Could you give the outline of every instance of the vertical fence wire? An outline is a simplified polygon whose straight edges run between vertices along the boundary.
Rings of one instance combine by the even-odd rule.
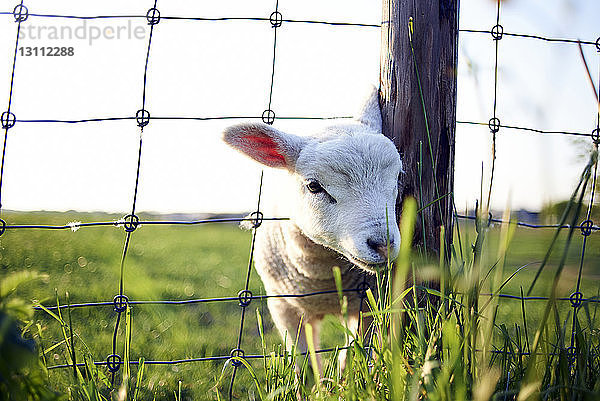
[[[262,121],[267,124],[271,125],[274,123],[276,116],[275,112],[272,109],[272,104],[274,84],[276,60],[277,48],[277,34],[278,28],[282,26],[283,19],[278,7],[279,2],[280,1],[276,0],[275,11],[272,12],[269,18],[269,21],[273,30],[273,48],[272,67],[270,84],[268,98],[268,104],[267,109],[263,112],[262,117]]]
[[[581,291],[581,282],[584,263],[586,252],[586,247],[588,238],[591,234],[594,223],[592,219],[592,210],[594,205],[597,182],[598,170],[598,152],[600,141],[600,67],[599,64],[599,71],[598,94],[596,98],[597,105],[596,114],[596,128],[592,134],[592,144],[593,148],[596,153],[596,158],[594,162],[592,181],[590,192],[590,196],[584,221],[580,225],[581,234],[583,237],[575,290],[570,297],[570,302],[573,309],[573,315],[570,340],[570,346],[568,350],[571,366],[573,366],[579,353],[577,346],[576,337],[578,328],[577,323],[578,312],[583,302],[584,295]],[[577,370],[576,370],[572,380],[576,380]],[[600,47],[597,51],[600,52]]]
[[[135,183],[134,188],[132,205],[130,214],[124,217],[125,239],[120,264],[119,294],[114,297],[114,310],[117,314],[113,335],[112,348],[112,353],[107,358],[107,364],[108,368],[111,373],[111,384],[114,385],[116,372],[120,369],[122,358],[117,351],[117,344],[119,325],[121,319],[121,315],[129,307],[128,302],[128,298],[124,293],[124,272],[125,262],[132,234],[139,225],[139,217],[135,214],[139,183],[143,138],[143,129],[150,123],[150,113],[145,109],[146,105],[146,96],[148,67],[153,33],[155,25],[160,21],[160,14],[157,8],[157,0],[155,0],[153,6],[146,14],[150,30],[144,67],[142,95],[142,107],[136,114],[136,120],[137,124],[140,129]]]
[[[575,364],[578,353],[576,338],[578,328],[577,325],[577,317],[578,311],[585,299],[584,295],[581,291],[581,281],[586,251],[586,246],[588,237],[596,228],[592,219],[592,210],[594,204],[598,170],[598,158],[596,158],[593,170],[592,184],[585,219],[580,225],[581,233],[583,237],[579,261],[579,265],[575,290],[569,297],[570,304],[573,309],[572,322],[570,340],[570,345],[567,350],[570,357],[569,362],[572,369]],[[499,41],[504,37],[504,29],[500,22],[500,10],[501,0],[497,0],[496,15],[496,23],[490,31],[495,46],[494,69],[493,114],[487,125],[492,135],[492,157],[489,189],[486,209],[489,213],[496,160],[496,135],[502,126],[500,120],[497,116],[498,90]],[[600,141],[600,105],[598,105],[596,129],[589,135],[593,142],[594,150],[597,154]],[[596,100],[600,97],[600,81],[599,83],[598,96]],[[597,40],[596,47],[600,53],[600,47]],[[575,374],[572,380],[576,380]]]
[[[239,305],[241,308],[241,312],[240,323],[237,341],[237,347],[231,351],[231,357],[244,358],[244,352],[242,348],[242,341],[246,308],[250,305],[253,295],[249,288],[250,278],[253,264],[255,248],[257,230],[262,223],[262,219],[263,215],[260,209],[263,181],[263,174],[261,173],[256,211],[252,213],[253,218],[252,225],[252,234],[250,250],[244,290],[242,290],[238,293]],[[234,358],[231,362],[233,366],[233,370],[228,393],[230,401],[233,397],[233,388],[238,367],[242,364]]]
[[[496,25],[491,29],[491,33],[495,46],[494,71],[494,84],[493,107],[493,115],[489,122],[488,126],[492,135],[492,157],[489,189],[487,198],[486,211],[490,211],[490,203],[492,195],[496,158],[496,136],[500,128],[500,121],[497,117],[498,68],[499,54],[499,43],[503,36],[503,28],[500,24],[500,0],[497,0],[496,17]]]
[[[254,255],[257,230],[262,223],[263,214],[260,209],[263,181],[263,174],[261,173],[256,211],[253,214],[254,219],[253,223],[251,245],[248,265],[246,277],[245,288],[238,294],[239,298],[239,304],[241,308],[241,313],[239,330],[237,342],[237,347],[231,351],[231,356],[243,358],[244,354],[242,343],[243,332],[246,309],[249,305],[252,298],[252,294],[249,290],[249,284]],[[267,109],[263,112],[262,117],[263,122],[270,125],[274,123],[276,117],[275,113],[272,109],[272,103],[276,63],[277,45],[277,30],[282,24],[282,15],[279,11],[279,0],[276,0],[275,9],[269,17],[269,21],[273,30],[273,51],[271,77],[269,89]],[[228,392],[229,401],[233,400],[233,391],[237,370],[242,364],[236,359],[232,360],[233,369]]]
[[[0,214],[2,210],[2,191],[4,180],[4,172],[8,133],[9,129],[13,127],[16,123],[16,116],[12,113],[11,109],[13,97],[14,80],[15,74],[19,40],[21,29],[21,25],[28,17],[28,9],[23,4],[23,0],[21,0],[19,4],[13,9],[13,16],[17,25],[13,58],[10,80],[7,110],[3,112],[0,118],[1,124],[4,131],[4,138],[1,158],[0,163]],[[6,226],[6,222],[0,218],[0,224],[2,225],[0,234],[2,234]]]

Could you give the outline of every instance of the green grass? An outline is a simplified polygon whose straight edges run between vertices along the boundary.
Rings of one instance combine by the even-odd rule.
[[[251,235],[232,224],[209,224],[194,226],[143,226],[134,232],[125,265],[124,278],[125,294],[132,300],[171,300],[233,296],[244,287]],[[125,234],[121,227],[91,227],[72,232],[68,230],[7,230],[0,238],[0,279],[24,269],[48,275],[19,287],[15,295],[23,299],[38,301],[47,306],[56,305],[56,294],[64,305],[67,291],[70,303],[108,301],[119,292],[120,260]],[[216,302],[190,305],[136,305],[132,307],[130,360],[167,360],[228,354],[236,345],[241,311],[236,302]],[[214,400],[218,396],[214,389],[223,368],[223,362],[196,362],[170,366],[146,365],[141,387],[140,399],[174,399],[181,380],[181,398],[193,400]],[[93,360],[102,362],[110,352],[116,313],[109,307],[72,308],[71,315],[77,353],[83,354],[87,345]],[[494,287],[521,266],[543,260],[554,231],[517,228],[505,257],[505,267]],[[265,302],[253,301],[246,315],[243,345],[246,354],[269,353],[280,340],[270,320]],[[100,214],[41,213],[5,213],[4,219],[11,224],[27,223],[62,224],[72,221],[111,221],[120,217]],[[600,239],[595,232],[588,239],[581,290],[587,298],[597,295],[600,272]],[[574,290],[580,258],[582,236],[577,232],[570,246],[558,289],[558,296],[567,296]],[[32,319],[41,326],[41,335],[31,329],[32,336],[46,349],[63,340],[61,326],[45,312],[37,311]],[[499,328],[503,323],[514,337],[515,323],[523,324],[520,301],[502,300],[499,304],[496,322]],[[548,295],[565,237],[564,232],[559,238],[556,249],[534,290],[535,295]],[[495,225],[487,234],[481,264],[484,271],[497,262],[498,248],[501,241],[501,228]],[[523,270],[504,288],[503,293],[519,294],[520,288],[527,290],[539,265],[533,264]],[[528,341],[532,341],[546,304],[542,301],[529,301],[527,305]],[[257,390],[247,369],[238,372],[234,394],[243,399]],[[327,319],[324,325],[324,346],[341,344],[343,336],[336,319]],[[48,366],[69,363],[70,354],[64,344],[45,354]],[[49,371],[51,387],[65,393],[65,383],[70,383],[72,370]],[[471,244],[475,242],[474,223],[461,224],[463,253],[472,255]],[[259,381],[268,380],[273,374],[261,361],[252,361]],[[250,287],[254,294],[265,294],[257,274],[252,272]],[[123,355],[126,326],[122,320],[118,340],[118,353]],[[255,312],[257,308],[262,316],[265,337],[261,339]],[[565,320],[570,310],[568,302],[563,302],[557,310]],[[218,386],[222,396],[227,396],[228,378],[223,378]],[[482,293],[488,292],[489,280],[482,285]],[[480,297],[480,305],[486,303],[487,297]],[[416,353],[406,357],[417,361]],[[496,335],[498,344],[506,339]],[[134,378],[138,368],[132,367]],[[108,375],[105,367],[99,370]]]
[[[251,235],[230,223],[189,227],[143,226],[134,232],[125,265],[124,282],[125,294],[132,300],[174,300],[234,296],[244,287]],[[25,269],[49,274],[47,279],[20,287],[16,295],[51,306],[56,304],[56,292],[64,305],[67,291],[71,303],[109,301],[119,292],[119,277],[120,261],[125,234],[122,228],[105,227],[101,228],[91,227],[77,231],[9,230],[0,238],[2,275]],[[192,305],[141,305],[133,307],[132,361],[142,357],[148,360],[165,360],[226,355],[235,347],[240,319],[240,308],[235,301]],[[182,379],[184,392],[194,399],[214,399],[213,387],[223,364],[217,361],[169,366],[147,366],[145,384],[160,396],[170,396],[178,381]],[[72,310],[73,327],[91,350],[94,360],[103,361],[110,352],[116,313],[109,307],[77,308]],[[4,218],[11,223],[28,223],[63,224],[70,221],[110,221],[118,216],[44,213],[8,214]],[[247,313],[243,344],[247,353],[259,352],[257,327],[254,313]],[[45,348],[60,340],[59,325],[42,311],[34,315],[43,324]],[[65,356],[58,351],[47,355],[49,365],[66,363]],[[254,294],[265,294],[259,279],[253,272],[250,287]],[[121,324],[118,353],[122,354],[124,324]],[[251,312],[256,307],[266,312],[266,304],[255,301],[250,308]],[[52,371],[51,378],[58,374]],[[244,379],[239,381],[243,388]]]

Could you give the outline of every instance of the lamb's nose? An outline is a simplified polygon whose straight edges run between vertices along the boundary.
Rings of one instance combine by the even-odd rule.
[[[370,248],[381,256],[385,259],[387,259],[388,255],[388,247],[386,242],[380,240],[376,240],[371,238],[368,238],[366,242],[369,247]],[[391,240],[390,242],[390,246],[391,246],[393,242]]]

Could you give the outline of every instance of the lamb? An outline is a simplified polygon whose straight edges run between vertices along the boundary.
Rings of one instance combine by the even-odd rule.
[[[378,90],[374,90],[355,121],[349,124],[331,126],[312,136],[298,136],[282,132],[269,125],[258,123],[244,123],[226,128],[222,138],[230,146],[268,167],[286,170],[291,193],[291,220],[264,224],[257,232],[255,251],[255,265],[268,295],[297,294],[336,290],[332,269],[338,265],[342,274],[342,284],[345,289],[355,289],[364,281],[373,289],[375,278],[374,272],[399,253],[400,236],[395,215],[395,207],[402,164],[401,159],[393,143],[381,133],[382,127]],[[319,325],[325,314],[340,315],[340,305],[337,293],[295,298],[268,298],[268,305],[273,321],[290,349],[298,337],[297,351],[307,352],[307,340],[300,322],[312,324],[317,350]],[[359,323],[360,295],[356,292],[348,292],[348,328],[355,333]]]

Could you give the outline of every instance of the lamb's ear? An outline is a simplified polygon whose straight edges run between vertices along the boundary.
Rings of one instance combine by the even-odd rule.
[[[366,125],[378,132],[382,132],[382,120],[379,102],[379,88],[373,87],[367,99],[362,108],[358,114],[357,120],[361,123]]]
[[[285,133],[275,129],[269,125],[258,123],[245,123],[228,127],[223,134],[223,139],[227,144],[257,161],[267,166],[279,168],[293,169],[301,151],[307,142],[305,138]]]

